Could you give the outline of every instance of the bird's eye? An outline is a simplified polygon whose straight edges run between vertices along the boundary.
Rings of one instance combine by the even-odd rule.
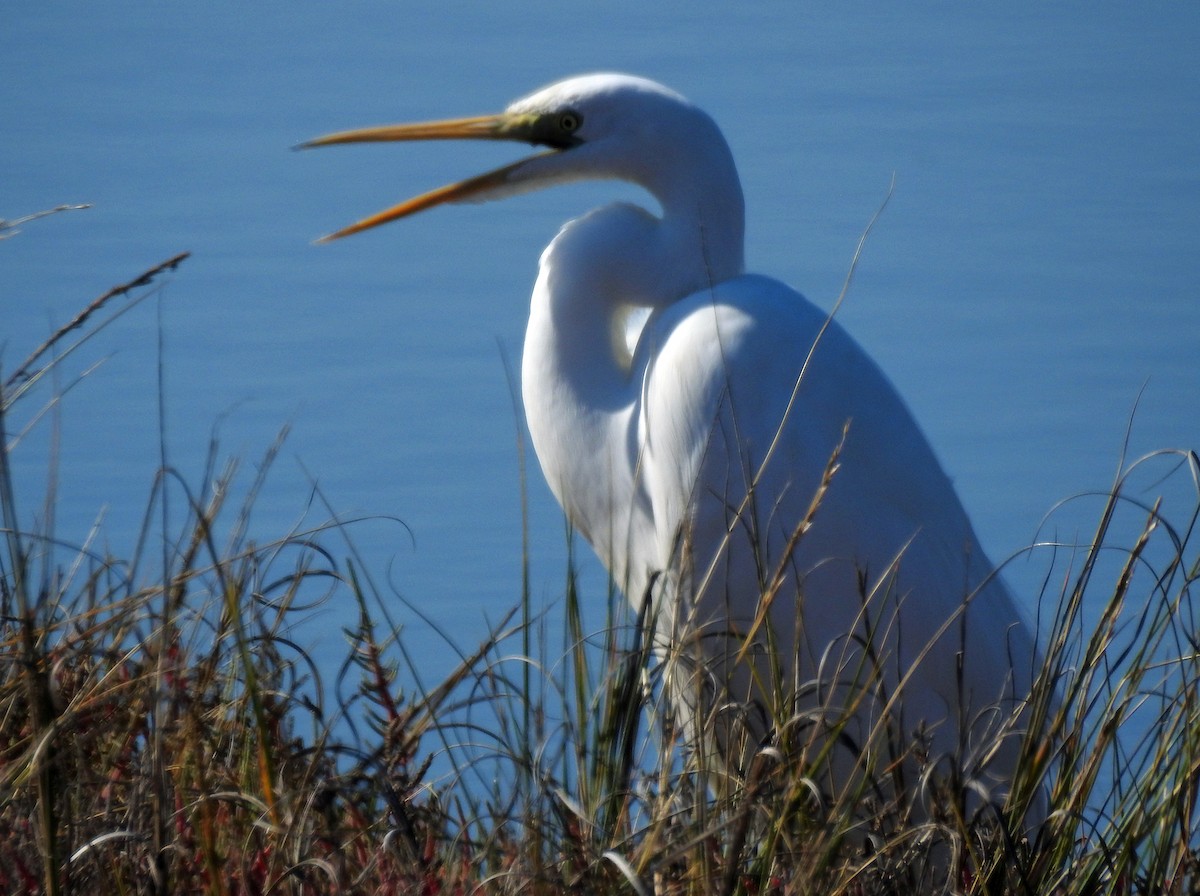
[[[537,115],[529,125],[527,140],[532,144],[548,146],[561,151],[579,145],[582,141],[576,134],[582,123],[582,117],[577,111],[565,110]]]

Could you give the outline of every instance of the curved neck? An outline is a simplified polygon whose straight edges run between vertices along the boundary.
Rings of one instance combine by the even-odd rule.
[[[670,273],[675,282],[658,284],[660,292],[649,305],[657,307],[744,273],[744,198],[733,155],[715,122],[700,110],[695,110],[673,140],[659,142],[660,152],[652,157],[638,156],[624,176],[648,190],[661,204],[662,216],[658,229],[657,262],[663,273]]]
[[[631,204],[606,205],[566,224],[543,254],[531,304],[522,363],[522,388],[529,430],[546,479],[567,514],[598,553],[619,586],[631,595],[641,593],[647,571],[627,568],[630,543],[648,543],[654,536],[653,516],[636,480],[640,454],[636,412],[645,370],[638,369],[625,346],[624,321],[629,306],[660,309],[743,273],[744,207],[740,184],[727,146],[713,124],[714,140],[707,140],[699,157],[694,143],[685,164],[674,165],[669,157],[651,160],[645,169],[622,170],[619,175],[648,189],[663,207],[661,219]]]
[[[526,418],[533,445],[548,484],[576,529],[593,547],[620,587],[631,586],[624,547],[646,519],[638,512],[629,449],[629,423],[632,405],[630,372],[607,333],[612,331],[615,309],[600,302],[585,301],[582,293],[553,290],[553,267],[543,264],[531,305],[522,360],[522,391]]]
[[[670,245],[662,260],[680,280],[666,288],[654,307],[677,300],[701,289],[737,276],[744,272],[744,198],[732,159],[723,140],[712,151],[708,166],[700,170],[707,173],[684,179],[673,179],[663,184],[645,184],[661,204],[663,211],[660,227],[663,242]]]

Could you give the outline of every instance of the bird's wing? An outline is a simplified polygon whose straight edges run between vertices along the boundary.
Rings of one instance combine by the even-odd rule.
[[[661,569],[686,568],[672,612],[692,611],[745,632],[756,618],[761,592],[785,572],[794,594],[772,607],[771,620],[789,632],[795,621],[795,591],[804,594],[802,656],[818,656],[829,643],[862,625],[864,614],[859,574],[886,594],[889,634],[902,619],[902,637],[889,641],[899,667],[911,662],[990,570],[952,485],[901,398],[878,367],[840,326],[788,287],[766,278],[745,276],[689,297],[648,322],[638,351],[646,361],[637,436],[642,482],[657,530],[657,543],[645,560]],[[1018,620],[1007,594],[997,582],[973,616],[988,631],[1001,632]],[[978,668],[1003,668],[1003,640],[980,647]],[[944,684],[952,669],[931,669],[929,685]],[[815,512],[812,503],[826,484]]]

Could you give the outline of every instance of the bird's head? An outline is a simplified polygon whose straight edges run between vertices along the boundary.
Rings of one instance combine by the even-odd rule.
[[[334,133],[300,144],[300,148],[364,142],[464,139],[517,141],[546,149],[542,152],[486,173],[424,193],[321,238],[321,242],[332,241],[445,203],[491,200],[584,178],[613,178],[631,181],[645,187],[667,207],[674,195],[693,195],[699,189],[711,191],[723,181],[730,182],[740,207],[740,188],[727,145],[709,116],[677,94],[652,81],[626,74],[592,74],[562,80],[512,103],[504,112],[492,115],[359,129]]]

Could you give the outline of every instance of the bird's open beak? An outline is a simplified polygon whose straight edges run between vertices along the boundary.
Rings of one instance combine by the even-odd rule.
[[[537,134],[537,115],[504,114],[419,123],[366,128],[333,133],[300,144],[295,148],[302,149],[347,143],[463,139],[508,140],[532,143],[542,143]],[[357,233],[422,211],[444,203],[468,200],[507,186],[513,173],[529,161],[525,159],[478,176],[447,185],[412,198],[320,238],[317,242],[324,243]]]

